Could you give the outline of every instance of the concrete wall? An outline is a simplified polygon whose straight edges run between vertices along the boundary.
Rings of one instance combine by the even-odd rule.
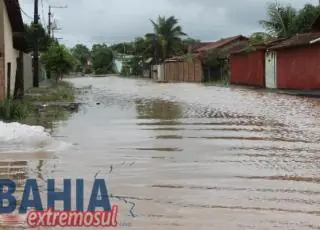
[[[5,55],[4,53],[5,61],[5,71],[6,75],[5,80],[5,84],[7,87],[8,75],[7,77],[8,69],[7,71],[8,65],[8,63],[11,63],[11,67],[10,90],[10,95],[13,95],[14,91],[15,81],[16,69],[17,65],[16,58],[18,57],[19,53],[19,52],[14,49],[13,46],[13,38],[12,29],[9,18],[5,7],[4,13],[5,12],[3,16],[4,22],[4,35]],[[8,89],[6,87],[6,94]]]
[[[164,64],[159,64],[161,65],[157,65],[157,70],[158,76],[157,80],[162,81],[164,80],[165,69]]]
[[[24,54],[23,57],[23,68],[24,86],[24,90],[26,90],[32,87],[33,85],[33,79],[32,62],[32,56],[29,54]]]
[[[3,0],[0,0],[0,12],[1,10],[0,17],[0,22],[1,26],[0,27],[1,31],[0,35],[4,37],[1,40],[0,45],[4,45],[4,76],[2,76],[5,80],[5,94],[7,94],[7,80],[8,82],[7,73],[8,63],[11,63],[11,69],[10,74],[11,72],[10,85],[10,94],[13,95],[15,83],[16,68],[17,66],[16,59],[18,56],[19,52],[14,49],[13,46],[13,37],[12,30],[10,22],[6,8],[4,3]]]

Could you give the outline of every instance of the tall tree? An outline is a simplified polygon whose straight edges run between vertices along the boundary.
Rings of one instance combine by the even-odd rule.
[[[82,66],[83,67],[85,67],[89,58],[91,57],[91,55],[90,51],[88,47],[82,44],[76,44],[71,50],[71,52],[74,58],[78,60]]]
[[[63,75],[67,73],[73,69],[74,61],[74,59],[67,47],[56,42],[53,42],[50,46],[47,52],[45,53],[41,56],[41,60],[44,64],[46,68],[46,69],[50,71],[56,75],[56,81],[60,79],[62,79]]]
[[[112,50],[105,44],[94,44],[91,51],[93,69],[96,74],[105,74],[112,73],[114,69],[113,70],[114,65],[113,54]]]
[[[297,12],[295,8],[294,8],[290,5],[281,5],[277,3],[270,3],[268,6],[268,19],[266,20],[261,20],[260,23],[271,35],[279,37],[285,37],[290,36],[295,33],[294,32],[294,21],[297,14]]]
[[[30,25],[28,24],[24,24],[25,30],[25,38],[28,45],[28,50],[32,50],[34,45],[34,41],[37,36],[39,39],[39,51],[41,52],[45,52],[49,49],[50,45],[53,40],[52,39],[47,33],[43,26],[40,24],[34,25],[36,24],[31,23]]]
[[[129,54],[129,55],[133,53],[134,48],[133,47],[133,43],[131,42],[125,42],[121,43],[118,43],[111,46],[109,47],[114,51],[121,54]]]
[[[178,24],[178,19],[177,19],[173,16],[167,17],[169,18],[159,16],[157,20],[157,21],[150,20],[154,29],[154,33],[152,34],[148,34],[147,37],[151,38],[156,40],[155,44],[158,52],[158,56],[160,56],[162,60],[163,60],[175,54],[176,49],[180,44],[182,40],[181,38],[187,35],[182,31],[182,27]]]
[[[294,20],[294,28],[296,33],[302,33],[311,31],[311,28],[313,23],[320,14],[320,7],[318,4],[317,6],[310,4],[306,4],[303,8],[299,10],[297,15]]]
[[[302,9],[298,10],[294,8],[290,5],[281,5],[277,3],[271,3],[268,7],[268,20],[261,20],[260,22],[270,35],[278,37],[286,37],[295,35],[297,33],[303,33],[311,31],[312,24],[315,20],[320,14],[320,6],[315,6],[310,4],[306,4]]]

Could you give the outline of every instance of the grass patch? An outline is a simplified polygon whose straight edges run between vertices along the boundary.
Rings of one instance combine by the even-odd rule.
[[[52,128],[52,124],[54,121],[67,119],[70,113],[64,107],[60,106],[53,106],[41,107],[41,104],[48,104],[57,102],[60,103],[71,103],[75,101],[76,90],[70,83],[61,81],[57,84],[49,81],[46,85],[41,86],[38,88],[32,88],[27,91],[23,100],[16,100],[8,99],[0,102],[0,119],[7,122],[11,122],[16,121],[24,124],[35,125],[41,125],[47,128]]]
[[[0,103],[0,119],[4,120],[5,121],[17,121],[25,119],[30,113],[30,109],[29,105],[25,102],[24,101],[7,99],[1,102]]]
[[[73,102],[75,99],[75,90],[73,86],[70,83],[61,81],[57,84],[50,82],[45,86],[42,86],[38,88],[32,88],[28,90],[25,94],[25,100],[31,102]]]

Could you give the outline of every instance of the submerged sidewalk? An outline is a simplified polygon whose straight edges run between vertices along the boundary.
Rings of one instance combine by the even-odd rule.
[[[238,88],[254,90],[266,92],[270,92],[274,93],[290,95],[295,96],[302,96],[307,97],[320,98],[320,90],[300,90],[282,89],[273,89],[261,88],[253,86],[235,85],[231,85],[228,87],[233,88]]]
[[[311,97],[320,98],[320,90],[285,90],[278,89],[274,90],[274,91],[281,94],[284,94],[298,96]]]

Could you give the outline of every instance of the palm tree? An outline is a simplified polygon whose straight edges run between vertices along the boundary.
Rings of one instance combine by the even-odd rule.
[[[157,54],[158,58],[160,56],[163,60],[175,54],[176,49],[182,41],[180,37],[185,36],[187,35],[182,31],[182,27],[178,24],[178,19],[177,19],[173,16],[167,17],[169,18],[159,16],[157,22],[150,20],[153,25],[154,29],[154,33],[152,34],[148,34],[145,36],[153,38],[156,45],[156,47],[155,47],[159,53]]]
[[[260,22],[263,26],[270,34],[270,35],[280,37],[286,37],[290,36],[294,34],[295,30],[294,26],[295,22],[294,22],[297,15],[297,12],[295,8],[294,8],[290,5],[284,6],[280,5],[277,3],[271,3],[268,7],[268,20],[261,20]]]

